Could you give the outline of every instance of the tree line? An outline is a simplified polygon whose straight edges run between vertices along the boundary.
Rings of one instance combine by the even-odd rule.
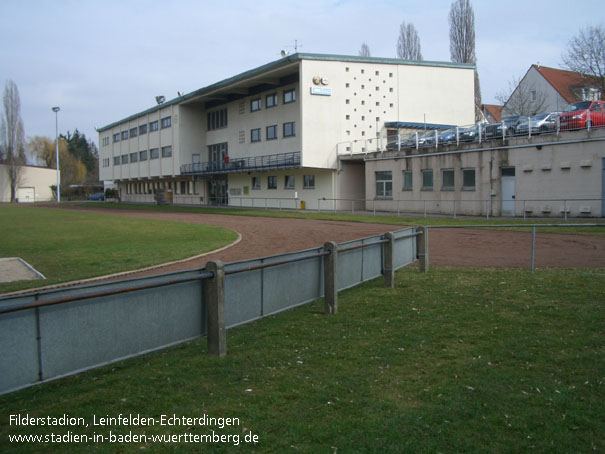
[[[24,127],[20,111],[20,97],[18,87],[11,79],[5,83],[3,94],[3,107],[0,125],[0,164],[6,165],[9,181],[11,202],[15,201],[24,166],[28,164],[28,155],[37,164],[50,168],[56,169],[56,143],[54,139],[42,136],[35,136],[26,141]],[[73,133],[69,132],[59,135],[59,161],[62,190],[72,185],[95,184],[99,183],[98,158],[98,150],[93,141],[86,138],[85,134],[81,133],[76,129]]]

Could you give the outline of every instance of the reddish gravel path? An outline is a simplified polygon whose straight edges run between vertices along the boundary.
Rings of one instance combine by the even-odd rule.
[[[228,262],[317,247],[328,241],[340,242],[380,234],[400,228],[392,225],[300,219],[269,218],[226,215],[124,210],[73,208],[61,208],[115,215],[215,225],[238,231],[242,237],[240,242],[220,252],[145,272],[131,273],[129,277],[167,272],[202,267],[210,260]],[[530,262],[531,233],[525,232],[477,229],[431,229],[429,242],[431,265],[452,266],[499,267],[528,267]],[[536,247],[536,267],[605,267],[605,236],[588,236],[538,233]]]

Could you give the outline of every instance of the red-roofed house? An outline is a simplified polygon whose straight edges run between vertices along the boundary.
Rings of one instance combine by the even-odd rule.
[[[503,110],[503,115],[511,115],[515,114],[532,115],[541,112],[563,111],[569,104],[580,101],[601,99],[602,94],[598,84],[591,83],[589,78],[579,73],[536,65],[532,65],[522,79],[505,104]]]
[[[495,123],[501,121],[503,105],[483,104],[482,107],[482,112],[485,119],[488,123]]]

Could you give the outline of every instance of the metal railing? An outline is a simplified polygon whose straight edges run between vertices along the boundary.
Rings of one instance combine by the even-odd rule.
[[[244,208],[279,209],[277,210],[288,209],[299,209],[300,198],[274,197],[253,197],[231,196],[229,198],[229,207]]]
[[[429,238],[429,229],[458,229],[481,228],[486,229],[503,228],[507,229],[520,227],[527,228],[531,227],[530,265],[530,270],[533,275],[535,271],[536,251],[536,236],[537,228],[569,228],[573,227],[592,228],[604,228],[605,224],[587,224],[525,224],[521,225],[517,224],[503,224],[481,225],[439,225],[427,226],[423,228],[424,238],[424,244],[425,250],[418,251],[425,261],[422,271],[426,272],[429,268],[429,254],[428,250]]]
[[[301,163],[301,151],[293,152],[252,157],[232,158],[219,161],[185,164],[181,165],[181,174],[186,175],[220,174],[277,169],[283,169],[300,167]]]
[[[452,199],[416,200],[370,199],[318,198],[316,211],[320,212],[325,211],[336,213],[362,214],[367,213],[374,215],[381,214],[402,216],[409,215],[419,215],[425,218],[430,217],[450,217],[467,216],[491,218],[496,217],[542,218],[546,217],[555,218],[560,217],[567,221],[571,217],[603,217],[602,209],[603,199],[597,198],[536,199],[513,199],[507,200],[494,198],[474,200]]]
[[[170,346],[208,334],[213,326],[209,308],[216,303],[210,290],[223,274],[224,323],[227,328],[236,326],[307,303],[323,296],[325,284],[323,258],[331,253],[324,247],[225,264],[220,273],[214,274],[211,262],[204,268],[133,279],[106,282],[0,297],[0,381],[0,395],[41,382],[62,377]],[[337,282],[331,281],[339,291],[377,277],[385,272],[384,236],[380,235],[338,244],[334,251],[338,266]],[[402,267],[416,260],[416,229],[410,228],[390,233],[394,239],[390,246],[392,261],[388,271]],[[298,285],[292,285],[293,275]]]
[[[490,145],[504,142],[512,138],[530,138],[537,136],[565,134],[569,131],[580,130],[590,130],[605,127],[605,113],[592,113],[588,111],[583,113],[578,113],[577,118],[571,118],[561,123],[560,116],[556,115],[551,118],[542,118],[543,114],[532,116],[518,116],[517,118],[494,123],[481,123],[469,125],[463,125],[448,129],[442,130],[427,129],[413,132],[408,132],[386,138],[360,139],[337,143],[337,155],[342,156],[388,151],[409,152],[427,149],[432,150],[438,150],[444,147],[459,147],[465,144],[473,143]]]

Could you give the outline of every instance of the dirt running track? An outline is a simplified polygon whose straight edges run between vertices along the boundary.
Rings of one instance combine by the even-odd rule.
[[[212,253],[202,257],[148,271],[129,274],[130,277],[202,267],[210,260],[228,262],[317,247],[328,241],[340,242],[383,233],[399,227],[391,225],[298,219],[270,218],[207,214],[147,212],[103,209],[91,209],[92,212],[134,217],[206,224],[228,228],[239,232],[242,238],[240,242],[218,253]],[[529,267],[531,238],[531,233],[500,230],[468,229],[431,229],[429,235],[430,265],[452,266],[499,267]],[[537,233],[536,246],[536,267],[605,267],[605,236],[586,236],[562,234]],[[83,211],[87,208],[68,208]]]

